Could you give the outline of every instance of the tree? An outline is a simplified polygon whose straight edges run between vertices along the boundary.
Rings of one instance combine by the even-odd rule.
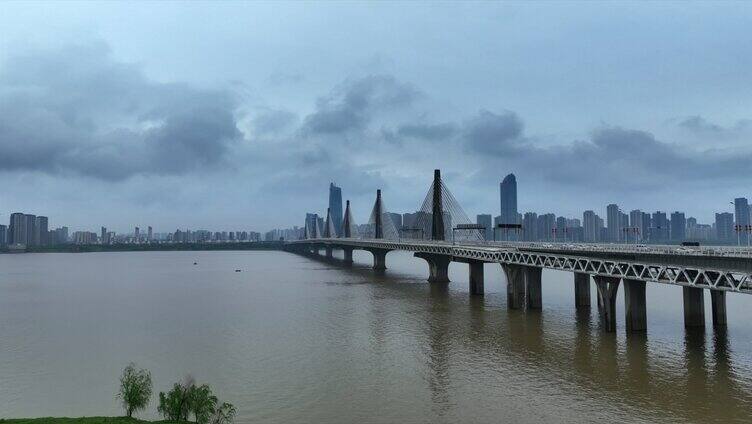
[[[162,414],[165,420],[174,421],[187,421],[189,412],[188,391],[182,383],[175,383],[172,389],[166,395],[163,391],[159,393],[159,399],[158,412]]]
[[[137,370],[134,363],[130,363],[123,371],[120,381],[120,389],[118,396],[122,401],[127,417],[132,417],[133,413],[139,410],[143,410],[148,405],[152,392],[152,382],[150,372],[144,369]]]
[[[223,402],[215,411],[212,417],[211,424],[229,424],[233,422],[236,411],[235,407],[231,403]]]
[[[210,417],[214,414],[217,403],[217,397],[212,394],[210,387],[206,383],[198,387],[194,384],[188,389],[189,409],[194,415],[197,424],[207,424]]]

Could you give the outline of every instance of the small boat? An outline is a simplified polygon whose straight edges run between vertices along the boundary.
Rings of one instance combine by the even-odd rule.
[[[239,269],[235,269],[235,272],[241,272],[241,270]]]
[[[194,262],[193,265],[197,265],[197,262]]]

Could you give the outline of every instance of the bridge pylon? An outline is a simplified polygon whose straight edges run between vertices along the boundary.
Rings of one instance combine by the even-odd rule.
[[[433,190],[432,213],[432,240],[445,240],[445,231],[442,201],[441,179],[440,170],[435,168],[434,175]]]
[[[374,238],[379,239],[383,239],[383,224],[382,220],[383,216],[383,208],[381,194],[381,189],[377,189],[377,196],[374,208],[375,213],[374,218],[375,219],[374,226]]]
[[[342,225],[343,233],[338,236],[348,238],[352,238],[351,227],[350,229],[351,224],[351,220],[350,201],[346,199],[346,207]]]

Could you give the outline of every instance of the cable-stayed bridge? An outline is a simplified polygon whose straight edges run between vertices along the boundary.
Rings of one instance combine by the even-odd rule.
[[[627,332],[642,332],[647,328],[645,283],[682,285],[685,327],[705,326],[704,292],[710,291],[713,326],[726,326],[726,292],[752,294],[752,250],[742,248],[556,243],[501,242],[484,240],[485,229],[472,223],[441,179],[440,171],[436,169],[433,181],[414,219],[409,225],[397,228],[389,215],[379,189],[365,231],[359,231],[353,220],[348,200],[343,218],[342,235],[336,234],[329,212],[322,228],[306,219],[305,239],[286,243],[286,249],[297,253],[317,255],[323,248],[326,257],[333,258],[333,249],[343,250],[345,265],[351,264],[353,250],[364,250],[372,253],[374,270],[386,270],[386,255],[393,250],[409,251],[427,262],[429,270],[428,281],[432,283],[448,283],[448,267],[451,262],[466,262],[469,267],[469,290],[472,295],[482,295],[484,291],[483,265],[487,263],[499,263],[506,275],[508,306],[513,309],[526,308],[537,309],[542,307],[542,272],[543,268],[573,272],[575,305],[577,309],[591,308],[590,277],[596,285],[597,304],[605,331],[616,331],[616,299],[619,286],[623,283]]]

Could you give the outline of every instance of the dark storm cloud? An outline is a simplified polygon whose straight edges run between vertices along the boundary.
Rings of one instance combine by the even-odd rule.
[[[526,147],[522,135],[524,126],[517,114],[511,111],[505,111],[499,114],[482,109],[477,115],[467,120],[463,126],[463,139],[469,149],[475,152],[494,155],[503,155],[513,153]]]
[[[202,90],[183,84],[168,84],[151,81],[135,66],[116,62],[110,56],[106,44],[95,43],[81,46],[70,46],[51,51],[38,51],[9,57],[0,67],[0,149],[3,153],[0,170],[38,171],[50,174],[75,174],[110,180],[124,179],[136,174],[179,174],[214,168],[222,164],[232,143],[240,137],[234,116],[235,102],[231,94],[220,90]]]
[[[385,75],[372,75],[363,78],[346,82],[332,92],[329,96],[318,100],[315,112],[306,117],[303,127],[303,133],[314,135],[334,135],[356,130],[363,130],[371,120],[374,114],[389,109],[397,109],[411,104],[420,93],[413,86],[397,81],[393,76]]]

